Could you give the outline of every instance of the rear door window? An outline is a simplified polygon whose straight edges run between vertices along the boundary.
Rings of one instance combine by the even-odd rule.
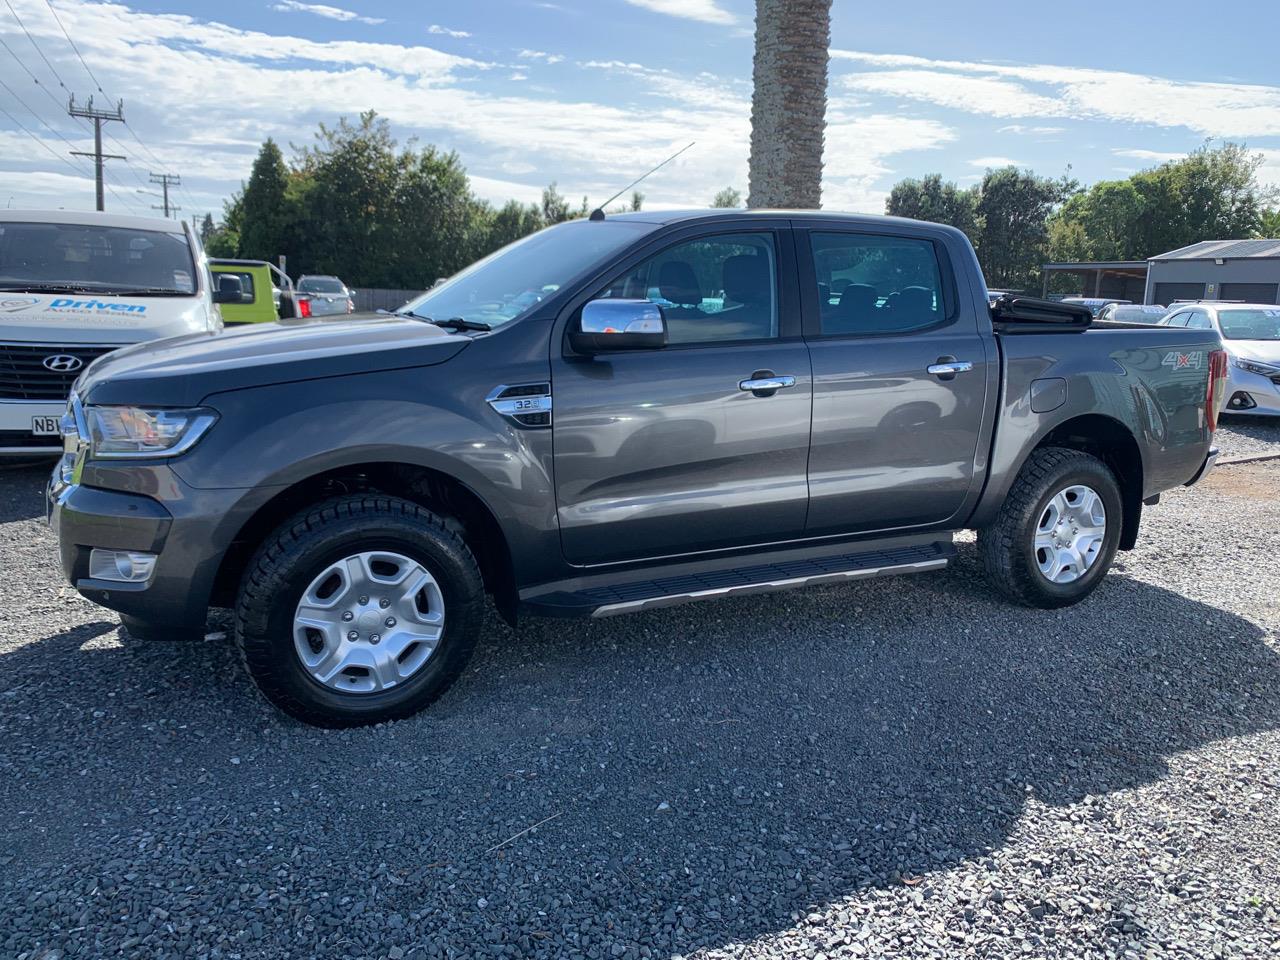
[[[898,236],[813,232],[809,237],[817,279],[821,334],[864,336],[896,334],[925,329],[945,322],[947,315],[940,267],[934,243],[926,240]]]

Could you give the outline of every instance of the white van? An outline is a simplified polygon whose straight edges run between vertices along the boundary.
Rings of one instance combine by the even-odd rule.
[[[222,325],[199,240],[188,224],[175,220],[86,212],[0,210],[0,457],[56,454],[62,449],[58,426],[73,382],[90,362],[113,349],[147,340],[189,333],[218,333]]]

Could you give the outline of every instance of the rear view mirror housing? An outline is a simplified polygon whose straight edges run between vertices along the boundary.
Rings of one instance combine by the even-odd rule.
[[[243,284],[239,277],[227,274],[219,274],[217,281],[217,286],[212,295],[212,299],[215,304],[237,304],[244,301]]]
[[[589,302],[583,306],[579,321],[569,334],[570,344],[576,352],[591,354],[621,350],[661,348],[667,346],[667,328],[665,314],[660,306],[647,300],[627,299],[602,299]]]

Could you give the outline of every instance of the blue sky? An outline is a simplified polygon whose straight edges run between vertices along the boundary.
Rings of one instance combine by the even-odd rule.
[[[692,139],[698,144],[643,186],[648,207],[703,205],[724,185],[745,190],[754,5],[750,0],[492,0],[397,2],[390,0],[226,0],[218,5],[177,0],[114,3],[52,0],[89,67],[79,62],[44,0],[10,0],[30,39],[8,7],[0,8],[0,80],[0,203],[91,208],[94,195],[86,164],[60,159],[68,149],[91,149],[90,132],[61,113],[62,83],[82,97],[93,92],[90,70],[110,98],[123,97],[129,130],[113,124],[108,149],[130,159],[111,162],[109,209],[147,211],[148,172],[180,172],[183,215],[215,210],[244,177],[263,138],[304,145],[319,122],[371,108],[389,118],[397,135],[458,151],[480,196],[531,200],[553,179],[568,196],[600,200]],[[1086,183],[1125,175],[1218,137],[1244,141],[1265,155],[1264,179],[1280,186],[1280,71],[1275,69],[1280,3],[1235,3],[1223,19],[1202,3],[1129,4],[1077,2],[1067,12],[1044,4],[916,2],[904,6],[835,0],[824,207],[878,213],[894,180],[935,171],[964,184],[978,180],[986,167],[1013,162],[1053,176],[1067,170]],[[19,122],[49,146],[45,150],[17,127]]]

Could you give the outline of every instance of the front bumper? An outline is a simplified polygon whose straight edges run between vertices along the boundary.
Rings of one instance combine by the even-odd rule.
[[[188,487],[167,465],[130,463],[98,468],[96,479],[110,482],[113,490],[83,482],[79,470],[69,475],[59,463],[46,489],[47,520],[59,539],[60,562],[66,578],[84,598],[153,626],[177,632],[204,628],[209,602],[221,562],[232,540],[254,508],[244,490],[207,490]],[[90,554],[94,548],[137,551],[158,555],[151,576],[143,582],[116,582],[90,577]]]
[[[1231,363],[1229,370],[1226,388],[1226,400],[1222,412],[1229,414],[1273,416],[1280,416],[1280,385],[1273,381],[1270,377],[1244,370]],[[1252,406],[1244,406],[1236,402],[1238,397],[1247,397]]]
[[[1210,473],[1214,467],[1220,454],[1220,449],[1216,447],[1211,447],[1203,463],[1200,468],[1192,478],[1187,481],[1183,486],[1191,486],[1197,483]]]
[[[66,401],[26,401],[5,399],[0,401],[0,458],[58,455],[62,449],[62,438],[57,435],[40,436],[33,433],[33,419],[48,418],[56,422],[66,409]]]

